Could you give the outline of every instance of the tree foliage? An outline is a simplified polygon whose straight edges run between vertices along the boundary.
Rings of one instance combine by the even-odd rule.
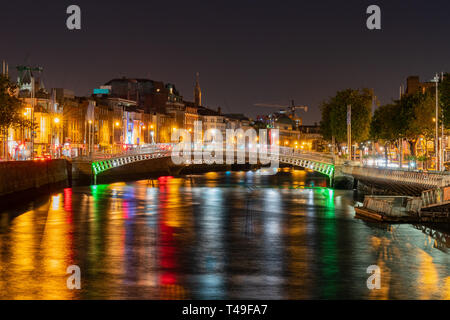
[[[370,138],[374,140],[382,140],[392,142],[398,138],[398,133],[396,129],[398,125],[396,122],[397,110],[397,106],[394,104],[387,104],[389,105],[384,105],[375,110],[372,120],[370,128]]]
[[[0,157],[3,156],[8,160],[7,145],[7,135],[9,127],[24,125],[28,125],[28,123],[24,123],[19,115],[20,113],[21,101],[16,97],[14,93],[16,89],[16,85],[10,82],[9,78],[2,75],[0,75],[0,135],[2,138],[2,146],[0,154]]]
[[[415,94],[402,96],[402,99],[395,102],[398,106],[398,111],[396,119],[398,133],[400,137],[410,140],[415,140],[418,136],[423,135],[428,136],[426,137],[432,136],[435,125],[434,119],[435,115],[435,101],[432,94],[428,92],[426,93],[419,92]]]
[[[447,129],[450,129],[450,73],[445,73],[444,76],[443,80],[439,85],[439,94],[440,104],[443,109],[444,120],[444,124]]]
[[[322,116],[321,127],[322,133],[325,139],[330,140],[334,136],[337,142],[345,142],[347,139],[347,106],[351,104],[352,141],[359,142],[366,140],[369,136],[369,131],[371,120],[371,110],[373,98],[373,92],[369,89],[356,90],[352,89],[347,89],[338,92],[335,96],[322,103],[321,108]]]
[[[0,129],[3,133],[9,128],[20,123],[20,110],[21,102],[14,94],[16,89],[16,85],[10,82],[9,78],[8,78],[0,74]]]
[[[382,106],[375,111],[370,130],[371,138],[375,140],[382,140],[389,143],[396,142],[398,138],[406,139],[410,145],[412,155],[415,155],[416,144],[420,136],[424,136],[426,139],[434,137],[435,124],[434,120],[435,114],[435,101],[432,94],[428,92],[425,93],[420,92],[410,95],[405,95],[399,100],[397,100],[390,104]]]

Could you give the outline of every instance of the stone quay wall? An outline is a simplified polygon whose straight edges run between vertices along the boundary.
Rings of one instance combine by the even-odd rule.
[[[69,182],[71,169],[68,170],[68,164],[66,160],[61,160],[34,161],[20,161],[0,162],[0,197],[25,191],[39,189],[43,187],[59,184],[66,184]]]

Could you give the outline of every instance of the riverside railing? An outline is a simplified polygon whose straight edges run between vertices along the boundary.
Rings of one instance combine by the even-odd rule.
[[[429,186],[430,188],[444,187],[450,185],[450,175],[438,173],[408,171],[400,170],[365,167],[353,166],[343,166],[341,171],[345,174],[379,180],[409,183]]]

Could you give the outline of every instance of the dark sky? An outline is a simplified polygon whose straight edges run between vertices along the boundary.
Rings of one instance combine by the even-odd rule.
[[[362,0],[306,1],[261,0],[197,1],[80,0],[36,1],[23,0],[19,1],[2,1],[0,11],[0,58],[9,61],[10,69],[26,62],[44,67],[46,87],[63,87],[74,90],[77,95],[86,95],[115,76],[143,77],[174,83],[186,99],[192,100],[195,72],[199,72],[205,103],[212,107],[221,106],[224,112],[244,112],[251,116],[268,112],[273,110],[252,105],[256,103],[287,104],[292,98],[296,103],[310,105],[310,111],[303,115],[307,124],[320,120],[319,103],[342,88],[372,87],[383,104],[398,96],[399,86],[406,81],[407,75],[418,75],[424,80],[430,80],[435,72],[450,71],[450,0],[416,1],[412,0],[366,1]],[[382,31],[369,31],[366,27],[366,7],[371,4],[380,5],[382,12]],[[69,31],[66,27],[66,8],[72,4],[80,5],[82,12],[82,31]]]

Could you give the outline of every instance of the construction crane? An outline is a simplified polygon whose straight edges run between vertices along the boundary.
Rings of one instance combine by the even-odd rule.
[[[262,107],[279,108],[281,112],[283,108],[285,112],[286,111],[290,111],[291,115],[291,118],[294,119],[295,117],[295,113],[297,109],[302,109],[306,112],[308,111],[308,107],[304,105],[295,105],[294,100],[291,100],[291,105],[289,106],[273,104],[269,104],[259,103],[253,105],[255,106]]]

